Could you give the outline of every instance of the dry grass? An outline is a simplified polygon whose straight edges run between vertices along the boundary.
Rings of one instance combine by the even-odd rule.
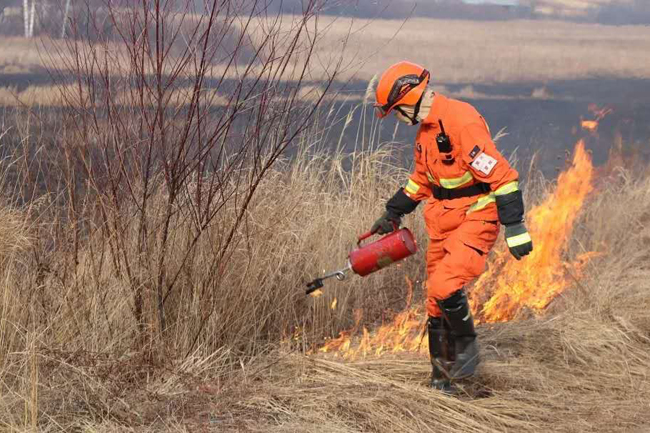
[[[420,354],[404,354],[346,362],[330,357],[301,354],[312,344],[353,325],[354,310],[364,309],[363,323],[369,327],[404,307],[404,275],[414,280],[423,277],[422,254],[399,268],[329,286],[322,298],[304,298],[302,282],[324,270],[338,266],[354,242],[354,234],[363,231],[381,211],[381,204],[404,179],[405,173],[392,158],[390,150],[373,148],[375,130],[365,133],[363,147],[354,155],[307,153],[278,165],[262,186],[245,228],[249,241],[240,243],[226,272],[216,313],[206,326],[218,348],[206,340],[185,358],[175,348],[185,348],[190,325],[175,324],[167,357],[159,358],[132,349],[137,325],[132,316],[128,286],[118,277],[100,236],[86,238],[73,275],[61,274],[70,255],[64,236],[54,245],[44,241],[55,230],[50,219],[39,219],[54,202],[45,198],[27,208],[3,207],[0,247],[2,292],[0,338],[0,429],[12,431],[281,431],[328,432],[461,431],[466,432],[545,431],[576,432],[643,431],[649,427],[650,309],[646,243],[650,235],[650,173],[607,168],[574,233],[572,254],[590,249],[607,253],[587,267],[586,276],[552,305],[547,318],[480,327],[484,362],[479,377],[465,385],[459,398],[445,397],[426,388],[429,361]],[[208,276],[206,261],[198,260],[182,285],[177,311],[192,307],[193,290]],[[427,238],[420,217],[414,216],[406,221],[420,240]],[[188,227],[172,226],[174,242],[184,242]],[[198,247],[198,255],[210,257],[209,241]],[[337,310],[329,308],[333,296],[338,298]],[[310,139],[327,141],[320,134]]]
[[[215,416],[222,421],[224,430],[247,431],[356,432],[432,431],[493,432],[513,431],[602,432],[641,432],[650,429],[648,365],[650,360],[650,272],[647,249],[641,247],[650,236],[650,171],[635,174],[616,168],[599,179],[600,186],[584,210],[572,242],[576,249],[601,250],[607,254],[590,265],[586,277],[553,304],[546,318],[480,327],[483,362],[479,376],[464,385],[459,398],[443,396],[426,388],[429,367],[427,360],[420,355],[395,355],[350,362],[324,357],[291,355],[277,356],[276,363],[255,376],[241,373],[250,392],[232,404],[223,406]]]
[[[2,44],[2,51],[0,54],[0,71],[6,73],[27,72],[33,70],[40,70],[42,63],[38,48],[37,41],[19,37],[0,37]]]
[[[15,106],[15,107],[24,106],[28,107],[37,106],[58,106],[62,105],[62,100],[60,90],[57,86],[29,86],[20,92],[16,87],[0,87],[0,106],[10,107]]]
[[[427,66],[432,72],[434,83],[498,83],[577,79],[595,77],[650,78],[650,28],[646,26],[610,26],[549,21],[476,22],[455,20],[411,19],[405,23],[394,20],[353,20],[326,16],[320,18],[320,27],[329,29],[323,37],[318,52],[321,64],[327,65],[340,55],[341,40],[349,39],[345,58],[349,65],[344,78],[367,80],[391,64],[406,58]],[[16,38],[2,40],[10,43],[0,54],[0,70],[6,73],[27,72],[42,73],[42,62],[35,43]],[[224,72],[223,65],[214,64],[209,76],[220,77]],[[49,48],[41,53],[61,48],[59,42],[48,42]],[[249,35],[254,41],[262,31],[254,29]],[[318,81],[321,72],[314,66],[312,77]],[[237,78],[237,70],[225,73],[226,78]],[[352,37],[347,36],[351,29]]]
[[[20,91],[15,87],[0,87],[0,107],[16,107],[27,108],[73,106],[80,107],[77,89],[71,85],[61,86],[50,85],[38,86],[31,85]],[[192,101],[194,88],[189,87],[179,87],[170,92],[169,107],[180,107],[189,105]],[[229,103],[227,97],[219,93],[218,89],[212,88],[202,92],[200,98],[201,106],[224,107]],[[299,96],[302,101],[314,102],[323,95],[323,89],[318,86],[308,86],[301,90]],[[334,101],[345,102],[359,102],[362,98],[357,95],[350,95],[329,93],[323,97],[324,101],[330,102]],[[115,93],[115,100],[118,104],[129,105],[133,99],[131,90],[123,89]],[[439,86],[438,91],[444,90],[449,96],[464,97],[471,97],[468,93],[448,91]],[[153,108],[156,102],[152,97],[143,103]],[[488,99],[491,96],[485,95]],[[67,97],[68,101],[64,102]]]
[[[630,316],[624,308],[612,308],[599,315],[592,307],[584,311],[569,310],[544,320],[508,324],[480,329],[484,362],[479,376],[465,386],[459,398],[443,396],[425,386],[430,370],[426,358],[406,355],[347,363],[334,360],[289,356],[252,383],[250,394],[222,412],[221,416],[235,412],[240,422],[231,424],[233,430],[260,431],[325,431],[340,432],[363,431],[389,432],[400,431],[426,431],[501,432],[506,431],[611,432],[645,431],[650,425],[647,404],[650,391],[647,380],[648,342],[648,314]],[[637,292],[633,296],[647,305],[647,295]]]
[[[0,106],[11,107],[56,107],[64,105],[64,98],[62,94],[67,98],[78,97],[76,90],[72,85],[62,86],[47,85],[43,86],[29,86],[21,91],[14,87],[0,87]],[[170,105],[175,107],[189,104],[193,95],[193,89],[189,87],[184,88],[178,88],[171,92],[170,99]],[[226,98],[218,93],[216,89],[209,89],[201,95],[202,105],[209,106],[226,106],[228,102]],[[132,96],[128,90],[122,90],[116,93],[115,100],[120,104],[129,104],[132,100]],[[81,106],[78,99],[67,101],[67,106]],[[156,102],[152,100],[146,100],[145,104],[154,107]]]
[[[1,390],[0,413],[3,428],[18,429],[38,425],[38,429],[56,428],[57,423],[68,429],[84,423],[144,424],[158,420],[186,419],[182,411],[192,411],[197,398],[187,394],[187,386],[194,387],[209,377],[226,382],[234,367],[301,328],[306,345],[352,325],[352,309],[367,306],[368,317],[378,316],[389,303],[401,307],[402,294],[394,290],[402,276],[382,273],[364,281],[357,280],[330,293],[339,296],[339,309],[333,312],[325,298],[314,301],[304,297],[303,281],[324,269],[341,265],[360,225],[368,226],[383,202],[405,177],[386,150],[350,155],[308,155],[279,164],[260,187],[257,198],[249,210],[248,220],[215,296],[219,301],[194,354],[184,357],[197,326],[184,318],[202,306],[194,300],[211,277],[210,263],[214,241],[220,239],[220,224],[215,224],[197,249],[197,258],[181,279],[179,296],[170,300],[169,352],[171,359],[152,359],[149,350],[133,351],[138,344],[138,324],[132,313],[132,293],[129,285],[120,275],[101,231],[91,231],[85,236],[77,264],[71,267],[71,236],[63,215],[56,216],[56,198],[45,194],[38,203],[16,215],[16,221],[33,225],[30,229],[13,226],[7,216],[1,245],[24,244],[4,271],[8,275],[3,281],[0,383]],[[187,241],[192,228],[187,219],[185,224],[171,224],[171,250]],[[19,123],[2,140],[9,147],[30,141],[29,130]],[[151,399],[155,395],[172,405],[164,415]],[[130,236],[123,252],[136,255],[136,236]],[[31,229],[34,233],[34,243],[14,241],[14,237],[24,238]],[[168,267],[177,267],[183,257],[171,253]],[[4,165],[5,177],[14,176],[16,164]],[[155,327],[155,311],[147,311],[148,326]],[[384,301],[373,306],[368,300],[378,294]],[[161,230],[155,214],[148,224]],[[149,269],[136,269],[146,280]],[[39,143],[30,143],[29,148],[39,148]],[[53,151],[47,158],[56,161]],[[162,194],[151,200],[164,200]],[[189,194],[184,203],[192,201]]]
[[[496,22],[450,21],[427,19],[413,19],[406,22],[391,20],[356,20],[338,19],[330,22],[330,29],[324,38],[322,53],[326,58],[329,54],[327,47],[340,38],[344,38],[351,27],[353,34],[347,54],[352,70],[358,70],[358,77],[368,80],[374,74],[394,63],[405,59],[425,65],[431,70],[433,82],[452,83],[496,83],[574,79],[603,76],[608,77],[650,77],[650,29],[646,26],[609,26],[549,21],[518,21]]]
[[[0,163],[4,204],[0,209],[0,427],[1,431],[263,431],[348,432],[440,431],[485,432],[516,431],[645,431],[650,427],[648,374],[650,362],[650,313],[648,253],[644,248],[650,238],[650,171],[633,172],[609,166],[574,231],[569,256],[585,251],[603,251],[605,255],[593,261],[568,292],[553,303],[545,318],[480,327],[484,363],[479,376],[465,384],[458,399],[427,390],[428,360],[415,353],[345,362],[330,357],[303,354],[326,338],[355,325],[356,311],[364,311],[359,323],[371,328],[405,307],[405,276],[416,282],[424,278],[423,254],[393,269],[338,284],[331,283],[321,298],[304,298],[303,283],[342,264],[358,233],[365,231],[407,174],[388,145],[380,148],[377,123],[361,121],[354,154],[317,148],[333,141],[328,128],[337,121],[349,128],[353,113],[327,112],[304,137],[296,158],[276,164],[257,191],[226,266],[219,270],[220,284],[213,284],[213,253],[235,211],[226,207],[221,217],[205,231],[188,265],[180,252],[192,238],[193,185],[190,181],[169,225],[168,268],[183,270],[167,307],[169,327],[158,336],[155,304],[145,306],[143,323],[134,316],[133,289],[120,267],[130,262],[148,295],[163,225],[157,212],[147,213],[149,256],[140,257],[132,208],[102,208],[125,215],[117,252],[112,247],[116,234],[103,232],[95,208],[83,202],[86,231],[78,231],[70,209],[61,207],[66,172],[72,164],[60,155],[65,124],[48,137],[29,112],[19,113],[0,132],[1,147],[14,156]],[[504,65],[486,56],[501,43],[490,37],[488,27],[417,20],[421,24],[440,24],[434,31],[468,30],[441,41],[440,55],[451,61],[459,43],[475,56],[441,68],[438,75],[453,83],[476,77],[477,81],[517,80],[535,75],[538,66],[569,58],[563,50],[572,44],[582,50],[575,64],[554,68],[555,77],[594,74],[603,62],[587,61],[594,27],[550,25],[567,33],[567,40],[530,28],[530,22],[514,24],[541,48],[522,61],[522,71],[508,71],[509,54],[502,54]],[[622,28],[618,40],[604,31],[597,35],[613,54],[621,43],[641,59],[644,33]],[[213,314],[201,324],[201,289],[210,286]],[[15,199],[24,188],[47,185],[48,191],[22,203]],[[406,219],[419,240],[427,239],[422,219],[417,214]],[[608,72],[644,76],[647,65],[637,64],[638,70],[627,64]],[[361,35],[367,44],[383,44],[379,31],[369,29]],[[152,179],[159,192],[150,196],[153,203],[165,202],[161,179]],[[314,85],[300,96],[308,99],[321,91]],[[363,105],[357,107],[364,121],[373,112]],[[475,40],[489,41],[480,51]],[[543,87],[532,96],[547,97]],[[336,37],[338,21],[327,38]],[[482,70],[470,68],[481,58]],[[556,52],[551,38],[564,48]],[[329,308],[336,296],[338,308]],[[475,94],[468,86],[461,92]]]

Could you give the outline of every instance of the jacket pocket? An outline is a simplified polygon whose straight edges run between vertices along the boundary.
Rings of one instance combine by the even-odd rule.
[[[458,229],[465,220],[466,216],[466,207],[448,207],[447,202],[449,201],[443,201],[442,204],[443,212],[439,215],[438,226],[441,232],[444,233],[450,232]]]
[[[500,227],[499,223],[495,221],[468,220],[464,222],[458,231],[458,236],[461,242],[470,247],[487,255],[490,251],[498,238]]]

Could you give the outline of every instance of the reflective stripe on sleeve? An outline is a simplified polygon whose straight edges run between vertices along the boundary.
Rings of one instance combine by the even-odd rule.
[[[495,191],[495,195],[499,196],[504,195],[506,195],[519,190],[518,183],[518,181],[513,181],[506,184],[499,188]]]
[[[405,187],[405,191],[410,194],[415,194],[419,191],[420,187],[419,185],[410,179],[409,179],[406,186]]]
[[[473,177],[471,172],[467,171],[462,177],[456,178],[444,179],[440,179],[440,185],[444,188],[450,189],[454,189],[466,184],[472,181]]]
[[[511,248],[519,246],[527,243],[532,242],[532,240],[528,232],[526,232],[519,235],[514,236],[506,239],[507,245]]]
[[[495,202],[496,198],[494,193],[492,193],[482,196],[468,209],[467,214],[480,210],[484,208],[490,204]]]

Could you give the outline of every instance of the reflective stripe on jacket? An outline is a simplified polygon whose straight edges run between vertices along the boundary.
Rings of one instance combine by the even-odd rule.
[[[419,128],[416,139],[414,153],[415,169],[404,188],[405,193],[414,200],[420,201],[432,198],[431,185],[436,185],[448,189],[464,188],[479,183],[487,183],[490,187],[491,192],[484,195],[448,200],[444,200],[444,205],[453,208],[466,207],[467,215],[472,214],[471,219],[497,220],[495,196],[518,190],[518,173],[499,152],[491,137],[488,125],[474,107],[464,102],[448,98],[439,94],[435,94],[430,112]],[[435,139],[441,131],[439,124],[440,119],[451,142],[453,163],[445,163],[446,155],[440,153]]]

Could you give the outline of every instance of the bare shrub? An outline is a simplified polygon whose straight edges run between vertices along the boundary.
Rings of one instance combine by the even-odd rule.
[[[52,52],[51,61],[74,74],[74,83],[58,87],[64,105],[60,141],[62,160],[58,170],[64,198],[69,258],[56,258],[65,276],[49,282],[76,294],[73,314],[89,314],[94,343],[110,344],[116,332],[128,337],[121,344],[191,353],[197,345],[211,351],[228,342],[239,346],[243,353],[254,349],[260,330],[274,324],[268,332],[279,333],[278,318],[270,314],[266,319],[234,327],[223,312],[238,288],[225,277],[236,268],[230,264],[242,246],[253,241],[246,229],[250,218],[249,210],[273,164],[305,130],[337,73],[338,64],[332,61],[328,81],[321,84],[322,91],[306,105],[301,99],[319,29],[315,18],[318,2],[308,2],[300,16],[266,16],[263,1],[213,1],[204,13],[194,10],[194,2],[168,2],[148,1],[133,9],[129,3],[106,2],[101,22],[111,21],[110,31],[96,24],[93,40],[76,36],[80,26],[72,26],[66,48]],[[57,331],[88,344],[89,335],[62,329]],[[66,82],[65,72],[52,71],[60,84]]]

